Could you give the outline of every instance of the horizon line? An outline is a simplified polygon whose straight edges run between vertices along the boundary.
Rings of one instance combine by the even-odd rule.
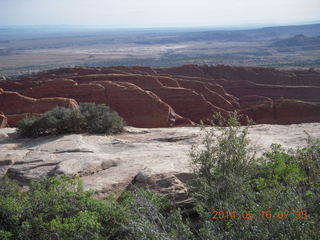
[[[320,24],[320,18],[319,20],[303,22],[279,23],[251,23],[245,24],[211,25],[187,26],[177,26],[179,25],[174,26],[156,25],[152,26],[144,25],[99,25],[91,24],[87,25],[79,24],[43,24],[11,25],[0,25],[0,28],[16,28],[53,27],[78,28],[76,29],[87,28],[92,29],[111,30],[115,30],[119,29],[128,30],[133,29],[131,30],[161,29],[193,29],[197,28],[199,29],[203,28],[212,29],[221,29],[219,30],[228,29],[253,29],[258,28],[279,27],[294,26],[311,25],[315,25]]]

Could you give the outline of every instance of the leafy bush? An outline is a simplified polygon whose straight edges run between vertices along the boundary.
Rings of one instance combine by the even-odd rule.
[[[320,222],[319,200],[320,196],[319,191],[320,147],[319,143],[313,143],[307,148],[285,151],[280,145],[272,145],[271,152],[265,153],[261,159],[254,159],[250,154],[247,135],[248,127],[240,127],[237,115],[233,115],[227,122],[228,128],[211,128],[205,132],[202,147],[194,147],[192,151],[195,178],[191,184],[193,197],[195,201],[196,208],[201,217],[201,225],[199,232],[201,239],[301,239],[319,239],[320,233],[318,226]],[[214,217],[211,211],[233,212],[235,217],[225,217],[221,219],[209,219]],[[289,218],[279,219],[278,211],[290,211]],[[307,211],[308,215],[307,219],[297,219],[302,211]],[[241,216],[244,211],[252,211],[245,213],[245,220]]]
[[[123,119],[115,112],[110,110],[110,108],[104,105],[97,105],[94,103],[80,103],[80,109],[72,109],[61,107],[57,107],[45,113],[41,117],[26,118],[20,121],[18,128],[19,135],[26,137],[35,137],[53,134],[77,133],[87,131],[91,133],[117,133],[122,131],[124,123]]]
[[[112,196],[106,200],[96,200],[92,198],[92,192],[83,190],[80,180],[63,177],[53,177],[51,178],[46,178],[38,182],[32,182],[29,192],[20,192],[17,186],[12,182],[7,179],[2,179],[0,186],[0,235],[1,239],[45,240],[52,239],[89,239],[140,239],[189,239],[190,233],[188,227],[182,221],[179,211],[172,210],[169,201],[164,197],[156,196],[148,192],[138,189],[132,192],[125,193],[118,201]]]
[[[81,103],[80,106],[80,112],[84,119],[84,128],[85,128],[91,133],[117,133],[122,131],[124,123],[122,117],[121,119],[117,113],[110,110],[110,108],[104,105],[97,105],[94,103]]]

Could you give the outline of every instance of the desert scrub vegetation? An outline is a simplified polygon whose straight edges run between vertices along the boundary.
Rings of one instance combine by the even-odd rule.
[[[112,196],[104,200],[94,200],[92,192],[84,191],[80,180],[61,177],[46,178],[32,183],[29,192],[21,192],[11,180],[2,179],[0,183],[0,239],[32,239],[36,240],[49,239],[90,239],[175,240],[235,240],[286,240],[290,239],[301,240],[318,240],[320,235],[320,141],[309,141],[307,147],[296,149],[284,149],[281,145],[273,144],[270,150],[257,159],[249,147],[248,132],[249,126],[240,126],[239,117],[235,113],[226,121],[220,119],[216,122],[226,127],[203,128],[203,136],[202,143],[190,149],[194,174],[193,180],[189,183],[190,193],[193,199],[194,209],[198,215],[186,215],[164,196],[159,196],[133,187],[131,192],[125,192],[117,199]]]
[[[105,200],[97,200],[92,197],[93,192],[89,191],[84,191],[80,180],[60,176],[58,177],[45,178],[37,182],[32,182],[29,192],[21,192],[15,183],[7,179],[2,179],[0,183],[0,239],[5,240],[55,240],[59,239],[64,240],[104,240],[108,239],[123,240],[143,240],[190,239],[190,233],[187,226],[182,222],[180,212],[172,209],[169,201],[164,196],[157,196],[149,192],[138,189],[131,192],[126,192],[118,199],[112,196]]]
[[[235,114],[222,124],[227,128],[214,128],[206,129],[201,147],[193,147],[191,156],[194,168],[194,178],[191,184],[191,193],[195,203],[195,207],[200,216],[199,239],[219,239],[223,240],[242,239],[260,240],[283,239],[319,239],[320,235],[319,225],[320,221],[320,141],[309,141],[309,146],[295,150],[291,149],[285,150],[280,145],[272,144],[270,152],[264,153],[262,157],[256,158],[251,154],[253,149],[249,149],[248,132],[249,127],[241,127],[238,120],[239,116]]]
[[[53,134],[57,134],[76,133],[85,132],[103,134],[108,134],[121,132],[123,130],[124,122],[122,118],[114,111],[113,111],[108,107],[104,105],[98,105],[94,103],[80,103],[80,109],[72,109],[61,107],[57,107],[49,111],[38,117],[24,118],[19,123],[17,131],[20,136],[27,137],[35,137]]]

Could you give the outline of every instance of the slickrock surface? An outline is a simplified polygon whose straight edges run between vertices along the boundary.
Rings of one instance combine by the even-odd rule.
[[[4,128],[0,130],[0,176],[7,176],[18,181],[23,185],[27,185],[31,180],[53,175],[60,174],[71,176],[79,176],[83,179],[86,189],[91,189],[96,191],[98,197],[102,197],[111,192],[119,194],[132,183],[162,193],[173,194],[178,202],[187,199],[185,182],[191,177],[190,155],[191,145],[200,143],[202,133],[199,127],[157,128],[152,129],[127,127],[125,133],[109,136],[80,134],[76,135],[52,136],[30,139],[19,139],[14,132],[15,128]],[[267,150],[272,143],[278,143],[291,148],[301,147],[307,144],[307,136],[304,131],[308,132],[313,139],[320,139],[320,123],[308,123],[310,124],[287,125],[256,125],[249,129],[249,138],[258,155]]]
[[[277,70],[272,68],[252,67],[237,67],[220,65],[212,66],[185,65],[180,67],[154,69],[147,67],[126,67],[122,66],[114,67],[84,68],[63,68],[45,72],[29,77],[23,77],[16,81],[0,80],[0,111],[6,115],[8,125],[15,128],[22,117],[32,114],[40,114],[56,106],[74,107],[81,102],[91,102],[108,105],[120,114],[129,125],[137,127],[164,127],[190,125],[197,123],[204,122],[215,113],[219,112],[224,116],[235,110],[247,115],[256,123],[281,124],[291,124],[320,122],[320,72],[313,70]]]

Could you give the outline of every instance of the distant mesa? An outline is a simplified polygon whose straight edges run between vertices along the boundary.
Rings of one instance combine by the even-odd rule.
[[[223,116],[227,117],[230,112],[235,110],[250,117],[255,123],[286,124],[320,122],[320,72],[315,71],[287,70],[277,70],[272,68],[252,67],[238,67],[221,65],[211,66],[186,65],[178,67],[155,69],[137,66],[133,67],[65,68],[46,71],[30,77],[23,77],[16,81],[0,80],[0,127],[16,127],[19,121],[26,116],[37,116],[57,106],[62,106],[70,108],[77,108],[80,102],[94,102],[98,104],[106,104],[119,113],[129,125],[136,127],[145,127],[149,128],[179,126],[190,126],[207,121],[213,114],[218,112]],[[307,37],[300,35],[294,38],[298,41]]]
[[[320,49],[320,36],[313,37],[309,37],[302,34],[298,34],[300,35],[296,35],[290,38],[283,39],[276,41],[271,44],[272,47],[286,48],[293,47],[303,47],[305,51],[306,50],[316,49]]]

